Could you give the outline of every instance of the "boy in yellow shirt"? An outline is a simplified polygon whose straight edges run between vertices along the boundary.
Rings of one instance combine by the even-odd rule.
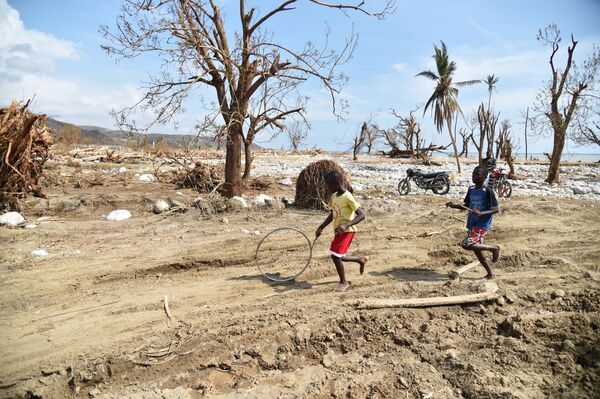
[[[337,292],[343,292],[350,286],[345,277],[344,262],[351,262],[358,263],[360,267],[360,274],[364,273],[365,264],[367,263],[368,257],[364,257],[348,256],[347,253],[356,231],[355,225],[366,219],[366,216],[359,204],[354,198],[352,194],[343,187],[343,179],[340,173],[334,171],[329,173],[324,177],[329,191],[332,195],[328,205],[331,211],[329,215],[321,225],[317,229],[315,234],[318,238],[322,233],[323,229],[333,221],[333,224],[335,236],[330,247],[330,253],[340,279],[340,283],[335,290]]]

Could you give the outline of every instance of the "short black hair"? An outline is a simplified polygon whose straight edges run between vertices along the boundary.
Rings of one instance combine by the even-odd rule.
[[[484,175],[484,176],[486,175],[488,171],[486,167],[482,165],[479,165],[474,168],[473,173],[480,173]]]
[[[333,183],[340,183],[340,185],[343,181],[343,179],[342,174],[336,171],[331,171],[325,175],[325,181]]]

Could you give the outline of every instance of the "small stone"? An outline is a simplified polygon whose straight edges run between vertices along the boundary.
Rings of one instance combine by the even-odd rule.
[[[143,174],[139,176],[139,180],[143,182],[153,182],[157,179],[156,178],[154,175],[150,174]]]
[[[293,183],[291,179],[292,178],[287,177],[278,181],[278,184],[286,186],[291,186]]]
[[[120,221],[128,219],[132,217],[131,213],[127,210],[122,209],[120,210],[116,210],[111,212],[106,216],[106,220],[109,221]]]
[[[118,173],[122,174],[127,172],[129,170],[125,167],[122,167],[118,169]]]
[[[244,198],[237,196],[235,196],[230,199],[229,200],[229,204],[232,208],[236,209],[243,208],[248,208],[248,206]]]
[[[502,306],[504,306],[506,303],[506,299],[504,297],[500,297],[496,299],[496,301],[497,305]]]
[[[515,303],[518,301],[518,297],[517,296],[514,292],[510,291],[508,291],[505,293],[505,297],[508,303],[510,304]]]
[[[384,198],[382,202],[387,205],[396,205],[399,203],[396,201],[388,198]]]
[[[494,293],[498,291],[498,286],[494,283],[490,281],[482,281],[480,282],[476,282],[472,284],[473,288],[478,292],[482,293],[485,292],[489,292]]]
[[[153,211],[155,214],[159,214],[168,210],[169,210],[170,206],[169,202],[163,199],[159,199],[154,203],[153,207]]]
[[[565,296],[566,294],[564,290],[560,289],[556,289],[558,290],[554,290],[551,294],[551,298],[553,299],[566,297]]]
[[[574,351],[575,349],[575,345],[572,340],[566,339],[562,342],[561,349],[564,351]]]
[[[507,378],[509,377],[503,376],[501,378],[501,383],[503,387],[508,387],[510,383],[509,379]]]
[[[43,248],[38,248],[33,251],[32,250],[31,256],[34,257],[43,257],[48,256],[48,252]]]
[[[332,354],[329,353],[322,357],[322,365],[326,368],[330,368],[333,366],[334,362]]]
[[[261,232],[259,230],[255,230],[253,233],[254,235],[259,236],[261,235]]]
[[[272,199],[271,197],[265,194],[260,194],[252,199],[252,204],[256,206],[264,206],[266,205],[266,201],[271,201]]]
[[[0,225],[5,225],[14,227],[23,223],[25,223],[25,218],[18,212],[9,212],[2,215],[0,215]]]
[[[241,232],[245,234],[250,234],[250,231],[246,229],[240,229]]]
[[[583,195],[588,194],[592,192],[592,189],[588,187],[584,186],[578,187],[580,186],[573,186],[572,189],[574,194]]]
[[[221,220],[221,222],[225,224],[229,224],[229,220],[225,217],[224,216]]]
[[[88,393],[91,398],[92,396],[92,398],[97,396],[101,394],[100,393],[99,389],[96,388],[92,390]]]
[[[24,227],[24,228],[29,229],[33,229],[37,228],[37,225],[35,224],[26,224]]]

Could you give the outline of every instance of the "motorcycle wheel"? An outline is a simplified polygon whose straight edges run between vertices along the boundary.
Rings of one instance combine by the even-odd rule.
[[[435,194],[442,195],[443,195],[449,192],[450,186],[450,182],[446,179],[441,179],[433,182],[433,185],[432,190]]]
[[[505,180],[499,185],[498,189],[498,193],[499,197],[504,198],[508,198],[511,196],[512,192],[512,188],[511,183]]]
[[[398,185],[398,191],[400,195],[407,195],[410,191],[410,186],[408,178],[405,178],[400,181]]]

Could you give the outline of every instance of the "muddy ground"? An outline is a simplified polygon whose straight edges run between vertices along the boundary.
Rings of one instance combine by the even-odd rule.
[[[104,398],[240,398],[600,398],[600,204],[587,201],[515,197],[503,202],[488,240],[503,246],[495,280],[506,298],[480,304],[418,309],[357,310],[355,303],[366,298],[403,298],[467,294],[485,273],[479,266],[457,282],[449,282],[446,272],[475,258],[457,246],[464,233],[464,213],[443,209],[448,198],[427,194],[382,202],[380,192],[363,192],[358,195],[369,219],[360,225],[353,251],[371,257],[363,277],[352,264],[347,268],[352,287],[344,294],[333,293],[337,276],[326,251],[331,232],[317,242],[312,266],[294,283],[271,284],[260,275],[252,259],[258,240],[270,229],[290,225],[312,235],[325,213],[277,206],[242,210],[224,210],[223,202],[205,194],[201,208],[189,207],[186,213],[151,214],[152,202],[168,196],[189,206],[198,195],[190,189],[180,189],[167,181],[139,182],[133,174],[137,165],[126,165],[131,172],[79,179],[81,169],[97,170],[99,165],[48,163],[47,200],[27,199],[24,214],[37,229],[0,228],[0,397],[39,398],[87,397]],[[274,197],[293,197],[294,189],[273,182],[262,191]],[[129,209],[134,217],[120,222],[107,222],[101,217],[114,209]],[[49,256],[32,259],[31,252],[42,244]],[[164,311],[166,295],[172,319]],[[250,190],[249,199],[260,191]]]

